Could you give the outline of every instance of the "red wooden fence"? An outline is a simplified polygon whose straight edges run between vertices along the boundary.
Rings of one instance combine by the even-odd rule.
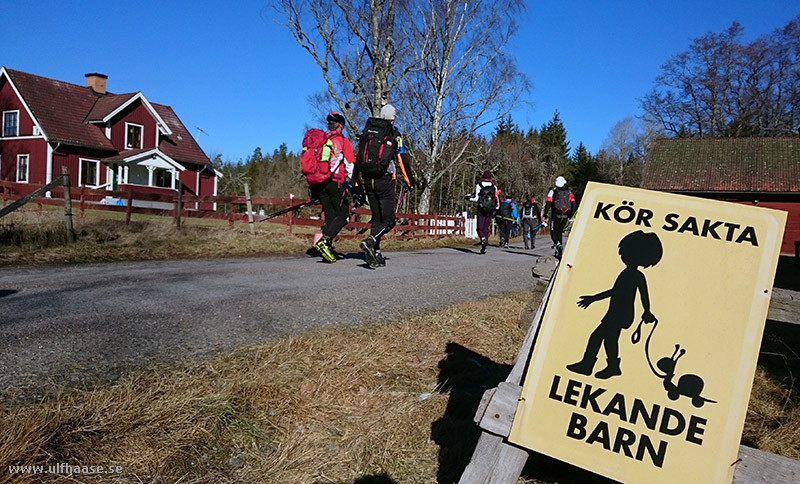
[[[126,223],[130,223],[132,214],[144,214],[177,217],[178,192],[170,191],[162,193],[140,192],[130,187],[124,191],[99,190],[80,187],[71,191],[71,197],[77,204],[72,206],[81,218],[87,210],[101,210],[126,213]],[[184,193],[181,198],[183,209],[180,214],[180,218],[208,218],[228,220],[231,229],[237,220],[247,224],[246,198],[242,196],[195,196]],[[461,217],[435,214],[425,215],[397,213],[397,224],[388,236],[405,239],[425,237],[463,236],[465,231],[464,222]],[[293,226],[321,227],[323,222],[321,206],[310,206],[264,221],[270,223],[286,225],[289,233],[293,233]],[[351,209],[350,221],[339,237],[359,237],[369,230],[370,211],[366,208]],[[300,203],[306,200],[288,197],[251,197],[252,205],[261,209],[267,215],[282,208]],[[0,197],[4,206],[9,201],[14,201],[39,188],[39,185],[0,181]],[[51,190],[51,196],[35,198],[32,202],[40,205],[63,205],[63,188]],[[226,211],[207,211],[193,209],[200,203],[214,203],[226,206]],[[256,224],[265,217],[255,214]]]

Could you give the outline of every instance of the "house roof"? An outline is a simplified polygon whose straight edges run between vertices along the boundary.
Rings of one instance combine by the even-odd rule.
[[[643,182],[643,188],[673,192],[754,192],[795,193],[800,192],[800,137],[787,138],[706,138],[660,139],[654,141]]]
[[[3,68],[44,133],[48,141],[101,150],[117,154],[110,140],[105,136],[104,127],[92,123],[104,121],[111,115],[127,104],[140,99],[148,108],[159,123],[163,123],[167,135],[162,134],[158,149],[171,158],[179,162],[211,166],[211,162],[174,112],[171,107],[150,102],[140,93],[131,93],[119,94],[107,93],[103,95],[95,93],[91,88],[46,78],[15,70]]]
[[[5,68],[5,70],[20,95],[49,141],[109,151],[114,151],[114,147],[101,129],[85,122],[85,117],[89,114],[98,98],[89,88]]]

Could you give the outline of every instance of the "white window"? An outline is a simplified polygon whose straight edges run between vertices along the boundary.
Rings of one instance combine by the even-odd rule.
[[[143,126],[141,125],[130,123],[126,123],[126,127],[125,144],[126,149],[140,149],[143,147],[142,140]]]
[[[17,172],[16,181],[19,183],[28,183],[29,177],[29,155],[25,154],[18,154],[17,157]]]
[[[81,186],[96,187],[99,185],[99,161],[87,159],[80,159],[80,170],[79,177]]]
[[[19,125],[18,127],[19,111],[15,110],[12,111],[3,111],[3,125],[2,129],[3,137],[13,137],[19,135]]]

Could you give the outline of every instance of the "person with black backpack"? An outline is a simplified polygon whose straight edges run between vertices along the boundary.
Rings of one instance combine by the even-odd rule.
[[[500,231],[500,239],[499,246],[506,248],[508,248],[512,227],[513,225],[519,218],[516,207],[512,200],[512,196],[510,194],[506,194],[503,200],[499,205],[497,218]]]
[[[533,249],[535,246],[535,239],[541,217],[540,209],[534,197],[532,197],[526,194],[525,201],[522,205],[520,214],[522,233],[525,249]]]
[[[396,110],[391,104],[385,103],[381,109],[379,117],[369,117],[359,140],[355,161],[355,178],[363,188],[372,213],[370,236],[363,240],[360,245],[369,266],[373,268],[385,266],[385,260],[380,249],[381,239],[395,226],[395,200],[396,180],[398,168],[405,183],[403,190],[407,190],[414,186],[414,178],[410,165],[403,155],[404,151],[400,132],[394,125]]]
[[[481,245],[481,254],[485,254],[488,243],[488,238],[490,233],[491,225],[495,213],[498,208],[498,196],[500,191],[492,180],[494,176],[489,169],[483,172],[481,181],[476,186],[474,196],[464,195],[464,199],[477,203],[477,233],[480,239]]]
[[[568,222],[570,216],[574,213],[576,206],[575,196],[566,185],[566,179],[562,176],[558,176],[555,180],[555,185],[548,193],[544,210],[543,222],[551,221],[551,237],[555,250],[555,257],[560,259],[562,254],[563,248],[562,242],[563,232]],[[547,216],[549,211],[550,217]]]

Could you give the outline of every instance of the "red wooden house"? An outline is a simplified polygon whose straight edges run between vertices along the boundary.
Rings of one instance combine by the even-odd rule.
[[[141,92],[121,94],[106,92],[107,75],[86,73],[86,86],[80,86],[2,67],[0,74],[0,180],[43,185],[60,176],[63,165],[69,169],[72,186],[143,193],[175,193],[177,180],[181,181],[186,193],[201,196],[216,196],[219,174],[170,106],[150,102]],[[213,203],[202,203],[189,209],[214,210]],[[134,205],[159,207],[157,202],[137,202],[134,195]]]
[[[703,138],[697,139],[659,139],[654,142],[647,164],[642,188],[755,205],[782,210],[788,212],[787,222],[781,249],[781,254],[795,254],[795,242],[800,240],[800,138]]]

